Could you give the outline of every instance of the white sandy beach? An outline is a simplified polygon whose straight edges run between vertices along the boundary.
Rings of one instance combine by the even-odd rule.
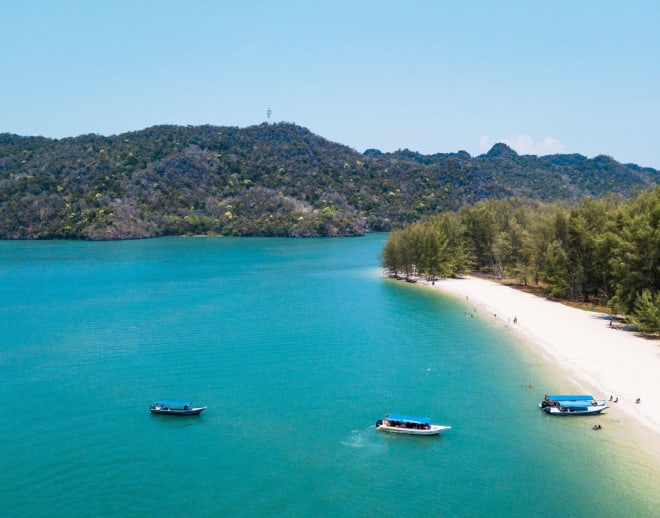
[[[600,399],[619,398],[617,403],[611,402],[607,414],[621,417],[624,422],[634,420],[651,432],[656,451],[660,442],[660,342],[639,337],[631,332],[610,327],[608,315],[576,309],[493,282],[475,277],[467,277],[462,279],[447,279],[436,281],[433,287],[468,300],[479,311],[498,319],[543,354],[581,388]],[[546,393],[562,392],[561,386],[547,387]]]

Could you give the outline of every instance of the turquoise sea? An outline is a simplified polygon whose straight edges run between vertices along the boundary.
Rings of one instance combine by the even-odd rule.
[[[2,377],[0,422],[2,517],[89,516],[534,516],[659,516],[658,468],[647,462],[642,450],[608,430],[617,424],[608,420],[600,432],[592,431],[593,418],[557,419],[541,413],[537,406],[544,393],[573,388],[562,374],[483,316],[470,319],[468,302],[429,289],[383,278],[377,259],[387,235],[371,235],[364,238],[328,239],[177,238],[119,242],[0,242],[0,370]],[[375,421],[389,412],[426,415],[453,428],[438,437],[395,436],[375,431]],[[147,408],[157,398],[188,400],[209,407],[199,418],[152,417]]]

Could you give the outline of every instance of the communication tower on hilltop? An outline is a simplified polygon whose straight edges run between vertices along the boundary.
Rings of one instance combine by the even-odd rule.
[[[267,114],[267,122],[270,126],[271,122],[271,114],[272,112],[270,107],[268,107],[266,112]]]

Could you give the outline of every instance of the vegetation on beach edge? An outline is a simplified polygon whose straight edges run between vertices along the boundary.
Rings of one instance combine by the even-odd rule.
[[[546,296],[585,304],[605,306],[613,313],[627,315],[627,319],[643,333],[660,334],[660,185],[629,198],[610,196],[598,199],[588,198],[576,203],[555,202],[549,203],[519,199],[487,200],[463,207],[457,211],[440,213],[392,232],[381,253],[381,265],[392,275],[412,279],[421,276],[429,279],[456,276],[472,271],[486,274],[496,279],[511,278],[523,285],[535,286]]]

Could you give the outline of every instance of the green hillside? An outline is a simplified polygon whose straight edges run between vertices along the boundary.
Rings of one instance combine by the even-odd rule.
[[[425,216],[485,199],[515,196],[549,201],[569,200],[612,193],[628,194],[660,182],[660,171],[631,164],[621,164],[604,155],[589,159],[581,155],[520,156],[503,144],[496,144],[487,154],[472,158],[467,152],[425,155],[405,150],[389,153],[369,149],[363,153],[327,140],[293,124],[283,123],[242,128],[207,126],[158,126],[114,136],[86,135],[73,138],[57,139],[0,134],[0,239],[122,239],[191,234],[271,236],[316,236],[361,235],[367,231],[388,231]]]

